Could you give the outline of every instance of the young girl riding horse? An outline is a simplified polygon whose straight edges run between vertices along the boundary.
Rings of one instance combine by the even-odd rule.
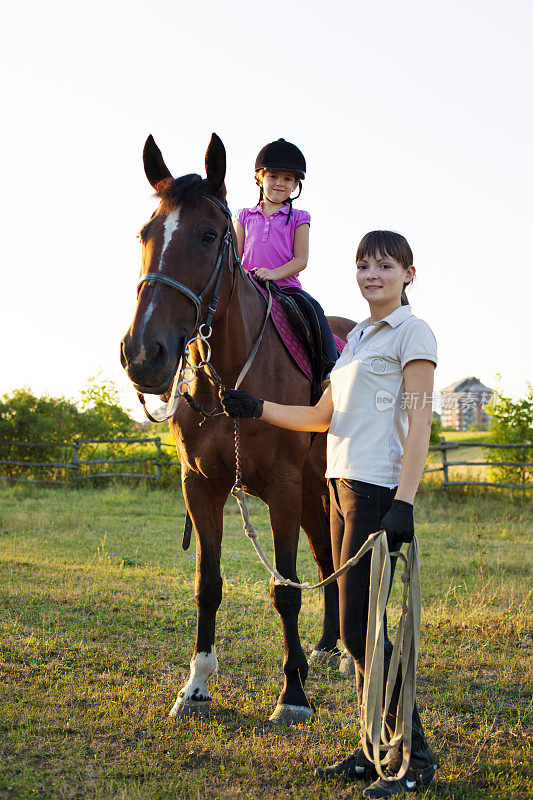
[[[272,281],[277,287],[290,293],[303,295],[312,304],[320,326],[323,352],[330,370],[337,358],[337,351],[334,339],[322,308],[316,300],[303,290],[298,275],[308,266],[310,214],[306,211],[293,208],[293,201],[300,195],[306,172],[306,162],[301,150],[292,143],[280,139],[264,146],[258,154],[255,164],[255,179],[260,188],[259,202],[255,207],[241,209],[235,222],[235,228],[239,256],[245,269],[261,282]],[[297,188],[300,192],[294,199],[291,195]]]
[[[402,543],[412,541],[414,533],[413,504],[427,455],[432,417],[433,372],[437,361],[435,337],[427,324],[413,315],[403,289],[413,280],[415,271],[411,249],[403,235],[388,231],[373,231],[364,237],[357,250],[357,284],[370,309],[370,316],[351,331],[345,348],[331,373],[331,383],[315,406],[289,406],[258,400],[245,392],[226,390],[222,397],[226,413],[233,417],[256,417],[282,428],[303,431],[327,431],[327,472],[330,496],[330,520],[334,565],[336,570],[356,554],[371,533],[385,528],[391,551],[398,550]],[[361,704],[364,673],[370,570],[370,553],[338,579],[341,639],[355,661],[358,699]],[[413,710],[411,759],[406,774],[396,778],[402,764],[402,742],[393,750],[385,773],[390,780],[378,779],[363,791],[363,796],[377,798],[390,797],[430,786],[438,765],[425,739],[416,703]],[[342,775],[355,779],[376,774],[361,748],[338,763],[315,770],[319,777]],[[401,676],[398,677],[386,722],[390,733],[394,730]],[[393,646],[385,635],[385,662],[387,668]]]

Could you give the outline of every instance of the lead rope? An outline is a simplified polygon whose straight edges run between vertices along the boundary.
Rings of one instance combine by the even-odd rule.
[[[418,539],[414,536],[406,555],[398,551],[393,553],[405,564],[401,579],[404,584],[401,615],[398,624],[385,687],[384,683],[384,618],[389,591],[391,572],[390,555],[385,531],[381,530],[371,534],[356,554],[338,570],[327,578],[315,584],[299,583],[283,577],[270,563],[263,551],[252,523],[243,487],[240,454],[240,425],[238,419],[234,419],[235,461],[235,483],[231,491],[240,509],[245,534],[251,541],[260,560],[274,579],[274,583],[303,590],[320,589],[335,581],[370,551],[372,551],[368,619],[365,653],[365,671],[363,689],[363,699],[360,709],[361,740],[365,756],[373,763],[379,775],[387,781],[397,780],[405,775],[410,761],[412,737],[412,716],[415,702],[416,674],[420,634],[421,604]],[[402,665],[402,677],[396,713],[395,730],[390,738],[386,725],[386,721],[401,661]],[[390,761],[392,749],[402,743],[402,766],[395,776],[386,776],[384,769]]]

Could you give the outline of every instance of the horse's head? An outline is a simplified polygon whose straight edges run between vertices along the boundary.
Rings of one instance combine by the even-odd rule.
[[[165,393],[170,386],[185,343],[194,331],[197,319],[197,307],[192,296],[200,300],[200,312],[203,320],[210,296],[201,296],[215,270],[222,241],[228,229],[228,220],[218,206],[206,198],[213,197],[225,204],[226,193],[224,184],[226,161],[224,145],[217,135],[213,134],[205,156],[207,179],[193,174],[176,179],[172,177],[152,136],[146,140],[143,155],[145,172],[160,201],[159,206],[139,234],[142,245],[142,263],[137,305],[133,321],[121,344],[121,363],[138,391],[159,395]]]

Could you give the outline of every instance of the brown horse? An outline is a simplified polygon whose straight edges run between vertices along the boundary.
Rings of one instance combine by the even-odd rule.
[[[225,186],[226,154],[221,141],[214,133],[206,153],[206,181],[196,174],[173,179],[152,136],[147,139],[143,155],[146,174],[161,203],[140,233],[143,250],[138,300],[134,319],[121,345],[121,361],[138,392],[164,395],[169,391],[185,346],[207,317],[210,329],[211,362],[224,385],[232,388],[257,339],[265,317],[265,301],[241,269],[234,252]],[[206,682],[218,667],[214,646],[216,613],[222,598],[220,561],[224,506],[235,477],[233,421],[224,416],[214,416],[200,428],[198,413],[180,396],[171,424],[181,464],[183,492],[196,534],[196,574],[197,636],[188,680],[179,693],[170,716],[207,713],[211,700]],[[268,504],[273,537],[276,569],[286,578],[297,580],[296,563],[300,524],[307,535],[322,577],[333,573],[325,479],[325,436],[317,436],[313,443],[309,434],[275,428],[261,422],[242,420],[241,427],[242,480],[245,490]],[[283,668],[285,679],[272,722],[291,722],[311,719],[313,711],[303,689],[309,666],[301,646],[298,629],[301,591],[270,582],[271,601],[282,618],[285,649]],[[286,404],[310,404],[310,384],[290,357],[269,319],[261,343],[242,386],[256,396]],[[314,652],[321,654],[335,651],[339,634],[337,586],[335,582],[324,590],[323,630]],[[193,399],[209,410],[219,407],[217,388],[205,372],[197,372],[191,385]],[[198,341],[190,347],[196,364],[206,358],[206,344]],[[335,332],[343,338],[354,323],[333,317]]]

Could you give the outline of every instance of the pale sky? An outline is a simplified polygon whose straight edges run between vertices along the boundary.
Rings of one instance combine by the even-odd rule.
[[[25,385],[40,394],[74,396],[98,368],[118,383],[125,405],[138,411],[134,392],[119,363],[119,343],[133,316],[141,253],[136,233],[156,207],[140,159],[147,134],[153,134],[173,175],[203,171],[204,152],[214,130],[226,145],[228,201],[233,210],[257,203],[253,172],[256,153],[266,143],[281,136],[297,144],[306,155],[308,172],[298,206],[311,212],[310,264],[301,277],[303,286],[320,300],[327,313],[360,320],[368,314],[355,282],[354,258],[358,242],[369,229],[390,228],[404,233],[413,248],[418,279],[409,294],[414,313],[432,325],[440,347],[436,388],[473,374],[492,387],[499,371],[503,390],[516,398],[533,378],[531,347],[532,270],[529,264],[532,211],[533,114],[531,105],[533,4],[527,0],[450,0],[438,3],[430,0],[272,3],[150,1],[73,3],[20,1],[3,12],[0,54],[3,77],[3,121],[0,132],[3,158],[0,394]]]

